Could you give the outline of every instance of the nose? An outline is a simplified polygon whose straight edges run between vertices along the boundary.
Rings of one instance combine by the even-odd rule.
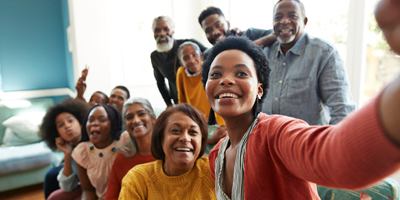
[[[283,17],[280,21],[281,24],[286,24],[290,23],[290,22],[289,18],[285,17]]]
[[[190,136],[187,130],[186,131],[185,130],[181,136],[180,136],[179,140],[185,144],[189,143],[191,141]]]
[[[220,82],[221,85],[226,86],[224,85],[229,85],[229,86],[234,84],[234,81],[232,77],[230,76],[226,76],[222,78]]]
[[[220,34],[220,30],[217,28],[213,28],[213,35],[216,36]]]
[[[140,122],[140,120],[138,116],[136,115],[135,115],[132,121],[132,123],[135,123],[136,124]]]
[[[159,35],[163,36],[166,35],[166,31],[165,30],[161,30]]]

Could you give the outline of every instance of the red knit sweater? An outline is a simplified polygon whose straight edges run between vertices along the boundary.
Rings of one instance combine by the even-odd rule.
[[[339,124],[331,126],[311,126],[300,120],[284,116],[261,114],[258,123],[249,137],[246,151],[244,167],[244,183],[245,199],[291,199],[302,200],[319,199],[315,183],[328,187],[337,188],[358,189],[366,187],[386,177],[400,168],[400,149],[392,143],[384,132],[378,118],[378,98],[355,113],[352,113]],[[210,151],[209,158],[212,177],[215,181],[215,162],[222,140]]]
[[[128,171],[135,166],[141,164],[151,162],[157,160],[151,155],[143,155],[137,154],[134,156],[130,158],[123,156],[120,152],[115,159],[110,173],[105,198],[105,200],[116,200],[118,199],[122,183],[122,180]]]

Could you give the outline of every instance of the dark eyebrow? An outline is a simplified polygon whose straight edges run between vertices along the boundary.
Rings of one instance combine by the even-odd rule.
[[[245,64],[238,64],[233,67],[235,68],[240,68],[244,67],[245,68],[250,68]],[[223,69],[223,67],[218,65],[211,67],[212,68]]]

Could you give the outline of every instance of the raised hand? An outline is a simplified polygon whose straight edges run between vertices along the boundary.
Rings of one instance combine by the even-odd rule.
[[[71,154],[72,152],[72,148],[69,143],[64,140],[60,137],[56,137],[58,138],[55,138],[55,142],[56,146],[59,150],[65,154]]]

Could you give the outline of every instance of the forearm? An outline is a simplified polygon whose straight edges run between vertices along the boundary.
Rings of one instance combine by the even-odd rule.
[[[167,106],[171,106],[172,105],[171,100],[171,96],[170,98],[169,92],[166,86],[162,84],[157,84],[159,91],[162,96],[163,99]]]
[[[96,200],[99,198],[96,195],[94,190],[83,190],[82,193],[81,200]]]
[[[272,34],[265,36],[253,41],[253,43],[259,46],[263,47],[267,47],[273,44],[277,39],[276,35],[274,33]]]
[[[72,167],[72,160],[71,153],[66,153],[68,154],[64,154],[64,163],[63,174],[67,177],[74,173]]]

